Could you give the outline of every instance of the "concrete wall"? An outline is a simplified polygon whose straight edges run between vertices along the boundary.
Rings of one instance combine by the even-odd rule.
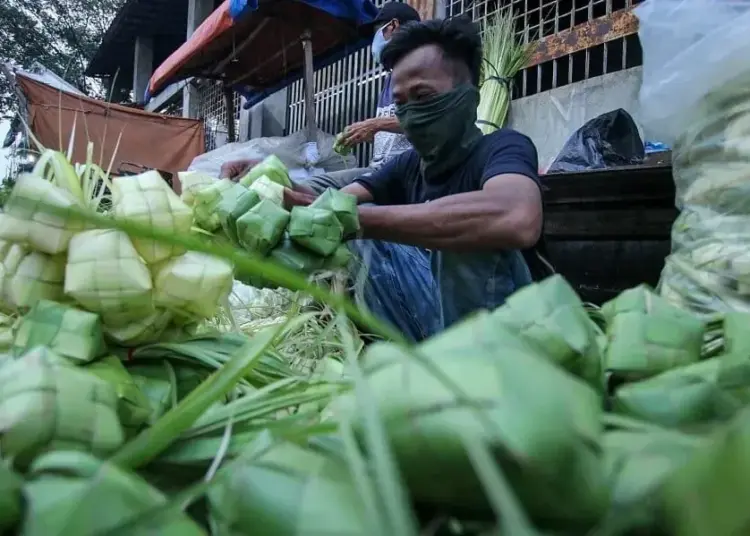
[[[640,66],[587,80],[513,101],[511,106],[509,126],[529,136],[535,143],[538,150],[540,168],[546,169],[556,156],[572,133],[587,121],[601,114],[621,107],[629,112],[638,124],[637,98],[641,82],[642,70]],[[641,130],[641,135],[645,142],[649,135]]]

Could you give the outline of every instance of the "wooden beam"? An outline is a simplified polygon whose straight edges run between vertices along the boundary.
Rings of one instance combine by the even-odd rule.
[[[587,49],[630,35],[637,33],[638,29],[638,20],[630,7],[576,26],[572,28],[544,38],[537,42],[531,58],[525,67],[530,67],[569,55],[573,53]]]

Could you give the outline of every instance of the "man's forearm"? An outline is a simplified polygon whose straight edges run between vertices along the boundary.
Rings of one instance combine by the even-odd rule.
[[[388,132],[402,134],[403,130],[400,125],[396,117],[384,117],[380,118],[375,119],[377,126],[377,131]]]
[[[480,192],[474,192],[449,196],[429,203],[416,205],[366,206],[358,208],[364,237],[396,242],[428,248],[461,251],[488,251],[502,249],[513,249],[530,247],[536,239],[533,232],[529,232],[527,224],[516,211],[499,211],[493,199]]]

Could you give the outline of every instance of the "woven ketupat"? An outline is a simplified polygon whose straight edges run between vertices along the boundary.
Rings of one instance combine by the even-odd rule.
[[[71,194],[40,177],[23,174],[18,179],[0,215],[0,239],[27,244],[33,249],[51,255],[61,254],[65,251],[72,236],[83,228],[81,220],[66,215],[65,212],[75,208],[80,208],[80,204]]]
[[[332,254],[341,243],[343,236],[343,228],[333,211],[323,209],[297,206],[292,209],[288,230],[290,238],[297,243],[314,252],[325,257]]]
[[[53,301],[41,300],[21,319],[13,344],[13,352],[16,356],[21,355],[38,346],[44,346],[75,363],[86,363],[101,355],[105,349],[100,320],[96,314],[66,306]]]
[[[230,197],[238,197],[245,188],[235,183],[229,179],[222,179],[205,188],[198,190],[195,194],[195,200],[193,212],[194,219],[196,224],[203,229],[213,232],[219,228],[221,223],[218,215],[216,209],[220,202],[223,194],[231,190],[240,191]]]
[[[346,244],[341,244],[336,249],[333,254],[325,258],[325,260],[323,268],[329,270],[334,270],[343,268],[347,268],[354,256],[349,248]]]
[[[184,203],[189,206],[193,206],[195,202],[195,194],[199,191],[211,185],[217,181],[211,177],[203,173],[196,171],[178,172],[181,189],[181,198]]]
[[[600,396],[593,389],[535,352],[487,314],[479,314],[454,326],[415,348],[432,363],[429,368],[412,356],[409,350],[394,344],[377,343],[370,346],[360,360],[365,366],[371,397],[384,424],[389,443],[414,502],[440,510],[445,506],[458,511],[484,512],[492,516],[492,509],[466,448],[467,439],[484,444],[501,467],[527,513],[541,526],[554,527],[561,533],[581,534],[600,518],[609,501],[600,444],[603,430]],[[352,394],[344,394],[330,408],[341,420],[352,419],[358,438],[365,437],[367,417]],[[449,385],[441,377],[451,378],[453,385]],[[469,400],[458,399],[460,392]],[[441,478],[435,479],[437,467]]]
[[[280,206],[268,200],[263,200],[254,206],[237,220],[237,234],[240,244],[248,250],[262,255],[266,254],[279,243],[290,220],[290,214]]]
[[[655,375],[675,367],[682,366],[699,361],[705,328],[703,321],[696,316],[671,304],[663,298],[655,294],[644,285],[622,292],[618,297],[603,305],[601,311],[607,322],[606,368],[617,376],[630,379],[641,379]]]
[[[44,351],[33,351],[16,360],[4,362],[0,369],[0,447],[4,456],[13,456],[20,465],[25,465],[40,453],[50,450],[84,450],[99,455],[107,455],[122,444],[124,437],[117,415],[117,397],[113,387],[79,368],[57,364],[46,357]]]
[[[217,208],[217,213],[221,222],[222,228],[230,240],[235,246],[239,246],[237,226],[237,220],[249,210],[261,201],[260,195],[257,192],[238,188],[235,190],[230,190],[227,192],[238,192],[237,198],[232,195],[225,195],[222,199]]]
[[[117,326],[104,324],[104,332],[107,339],[122,346],[131,347],[158,341],[170,325],[170,322],[174,319],[172,312],[161,309],[156,309],[155,311],[138,319],[134,319],[123,325]]]
[[[21,259],[12,275],[6,279],[4,291],[9,304],[17,308],[24,308],[33,306],[36,302],[42,299],[57,301],[63,299],[63,283],[65,272],[65,260],[63,256],[51,256],[36,252],[30,252]]]
[[[318,208],[332,211],[336,216],[343,228],[343,233],[345,237],[356,233],[360,229],[360,225],[357,206],[357,200],[355,196],[332,188],[329,188],[320,195],[310,206],[313,208]]]
[[[9,292],[10,288],[10,281],[15,274],[21,262],[28,252],[24,247],[18,244],[10,244],[6,249],[4,246],[4,251],[0,265],[0,302],[4,308],[13,309],[13,305],[10,300]]]
[[[193,320],[199,320],[214,316],[227,298],[231,290],[233,282],[233,267],[223,259],[201,253],[189,251],[181,256],[171,259],[154,271],[154,301],[157,306],[167,309],[175,314]]]
[[[114,388],[118,398],[118,413],[122,426],[129,430],[136,430],[148,421],[152,410],[148,399],[141,391],[130,374],[117,356],[108,356],[86,365],[85,370],[110,384]]]
[[[724,358],[718,357],[670,370],[648,379],[638,382],[626,384],[617,389],[613,401],[613,411],[667,427],[679,427],[704,425],[710,426],[719,421],[729,420],[750,401],[750,388],[746,380],[750,375],[750,362],[745,354],[743,362],[727,363]]]
[[[141,321],[153,313],[151,276],[146,266],[139,256],[126,233],[116,230],[92,230],[79,233],[71,240],[65,272],[65,294],[71,297],[87,310],[100,314],[105,325],[115,327],[123,326],[135,321]]]
[[[601,362],[601,352],[597,342],[598,329],[589,318],[578,296],[569,284],[560,275],[554,275],[537,284],[526,286],[508,298],[505,304],[493,313],[494,319],[509,327],[511,332],[516,334],[531,346],[539,350],[539,355],[553,361],[599,390],[604,387]]]
[[[295,244],[287,235],[276,248],[271,251],[270,257],[284,266],[288,268],[308,274],[321,269],[324,265],[325,259]]]
[[[22,491],[24,481],[21,477],[13,472],[4,461],[0,463],[0,534],[10,534],[9,530],[16,525],[20,518],[23,510]]]
[[[113,211],[116,219],[141,223],[162,231],[182,235],[189,233],[192,224],[193,212],[174,192],[156,171],[150,171],[140,175],[116,178],[113,182]],[[184,248],[149,239],[133,238],[133,245],[147,263],[155,263],[185,252]]]
[[[249,189],[258,193],[262,200],[263,199],[271,201],[280,206],[283,206],[284,194],[284,187],[265,176],[263,176],[253,182]]]
[[[26,504],[26,511],[19,532],[27,536],[94,536],[123,533],[133,536],[205,536],[204,532],[187,515],[178,509],[166,510],[167,500],[163,494],[134,473],[120,468],[110,462],[100,460],[90,453],[78,452],[53,452],[40,457],[31,466],[24,489]]]
[[[241,464],[220,478],[208,493],[211,516],[218,528],[218,533],[237,536],[259,534],[279,536],[330,535],[364,536],[370,534],[364,507],[345,461],[288,443],[273,446],[255,460]]]
[[[251,169],[245,176],[240,179],[240,184],[248,187],[263,176],[265,176],[272,181],[282,186],[291,188],[291,183],[286,166],[283,163],[276,155],[270,155]]]

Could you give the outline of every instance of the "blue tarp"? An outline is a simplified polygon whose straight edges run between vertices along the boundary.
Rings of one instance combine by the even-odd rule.
[[[296,0],[307,4],[338,18],[349,20],[360,26],[365,25],[373,21],[378,11],[377,7],[369,0]],[[264,99],[268,96],[302,78],[304,69],[299,69],[288,74],[272,86],[263,89],[243,87],[234,87],[236,91],[246,98],[245,108],[250,108]],[[370,44],[370,39],[360,39],[353,42],[343,43],[322,55],[315,57],[313,61],[314,68],[318,69],[330,65]],[[230,0],[230,14],[234,20],[247,16],[252,16],[252,12],[258,9],[258,0]]]

